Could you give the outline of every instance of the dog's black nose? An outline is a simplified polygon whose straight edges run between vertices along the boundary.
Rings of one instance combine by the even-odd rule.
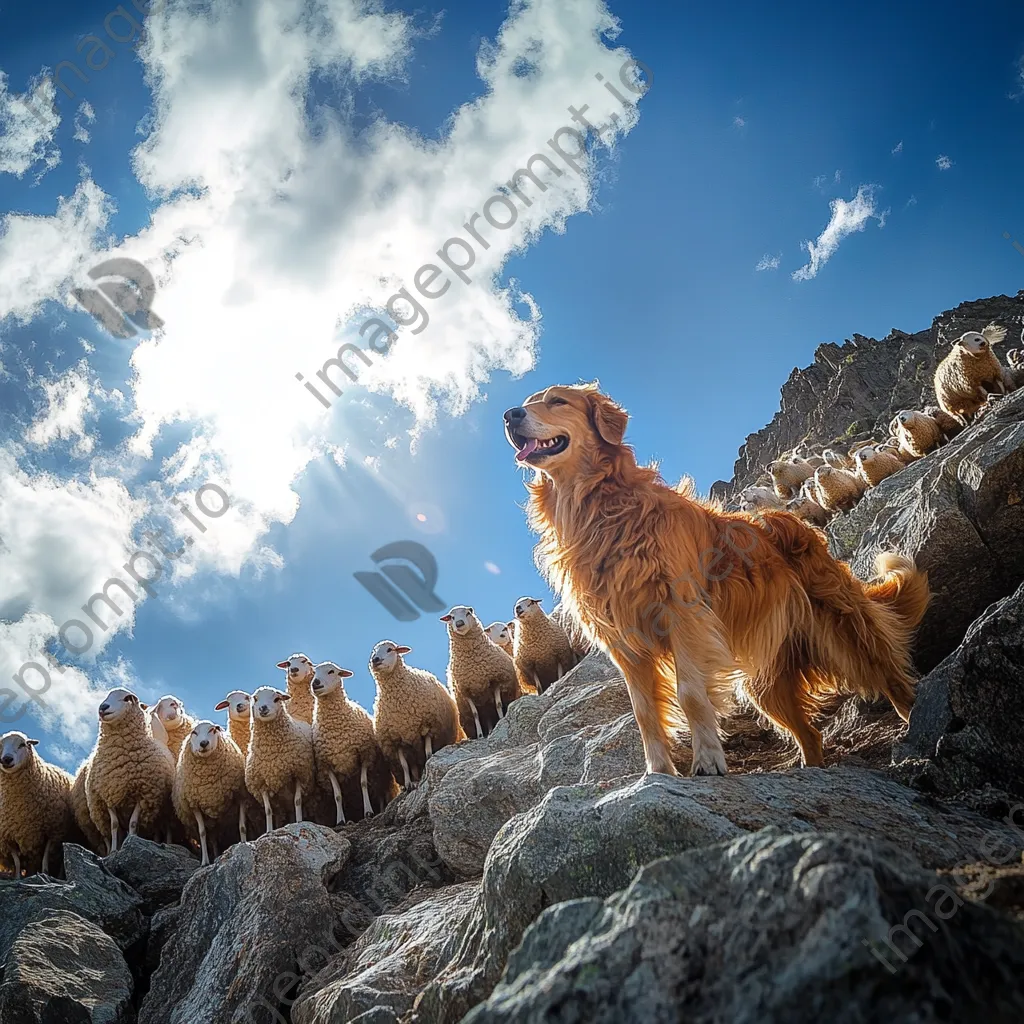
[[[505,411],[504,418],[509,427],[514,428],[526,417],[527,413],[523,407],[514,407]]]

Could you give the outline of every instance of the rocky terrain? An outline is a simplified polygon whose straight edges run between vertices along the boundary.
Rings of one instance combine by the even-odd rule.
[[[729,777],[644,776],[642,749],[624,682],[597,650],[543,695],[522,697],[490,737],[441,750],[430,759],[421,788],[396,800],[377,817],[338,828],[295,824],[232,849],[204,869],[185,851],[130,838],[116,855],[101,859],[77,847],[65,848],[66,878],[0,882],[0,1023],[341,1024],[532,1022],[952,1022],[1020,1023],[1024,1015],[1024,401],[1024,390],[1002,400],[953,442],[890,478],[828,527],[833,550],[866,576],[879,545],[910,553],[930,574],[935,596],[916,649],[923,678],[909,728],[886,706],[839,699],[823,718],[827,768],[799,769],[795,750],[742,708],[726,725]],[[812,368],[794,373],[783,389],[783,412],[744,445],[731,488],[753,482],[761,465],[802,438],[818,445],[886,425],[895,408],[929,404],[931,372],[953,337],[990,321],[1022,323],[1023,294],[964,304],[937,318],[930,331],[820,347]],[[689,745],[682,735],[675,752],[680,772],[688,771]]]

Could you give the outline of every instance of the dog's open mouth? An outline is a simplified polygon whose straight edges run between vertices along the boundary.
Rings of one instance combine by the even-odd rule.
[[[510,441],[517,450],[516,461],[521,462],[533,462],[560,453],[568,447],[569,441],[568,436],[562,435],[547,439],[527,438],[515,431],[507,431],[508,437]]]

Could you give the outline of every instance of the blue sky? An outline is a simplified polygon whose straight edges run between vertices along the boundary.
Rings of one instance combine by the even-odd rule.
[[[5,678],[45,646],[66,669],[49,694],[49,714],[25,718],[53,758],[73,765],[91,742],[96,692],[126,682],[148,698],[174,691],[202,718],[229,689],[281,683],[275,663],[296,650],[355,669],[349,692],[370,707],[369,649],[385,636],[414,647],[410,660],[443,676],[448,647],[436,613],[399,624],[352,579],[383,543],[416,538],[437,556],[441,598],[473,605],[486,621],[508,617],[519,595],[549,596],[533,567],[521,477],[501,433],[501,411],[546,384],[596,378],[634,414],[628,438],[672,480],[690,472],[703,490],[730,473],[740,443],[774,415],[781,383],[825,341],[920,328],[956,302],[1024,287],[1024,260],[1002,233],[1024,240],[1020,177],[1024,156],[1024,12],[1018,4],[932,5],[923,18],[919,4],[736,6],[544,2],[374,6],[343,0],[321,6],[321,33],[299,18],[300,0],[246,6],[281,19],[232,16],[219,0],[202,6],[202,24],[168,0],[139,52],[104,33],[109,1],[5,9],[0,61],[5,80],[0,147],[0,367],[0,664]],[[595,146],[586,180],[566,174],[475,267],[472,284],[455,282],[420,335],[405,333],[375,375],[324,411],[298,384],[431,255],[583,101],[601,108],[595,70],[615,71],[630,54],[652,71],[651,90],[623,115],[612,147]],[[196,533],[169,502],[209,480],[224,486],[233,503],[167,577],[83,659],[54,646],[55,631],[123,562],[148,524],[188,537]],[[90,267],[113,254],[139,259],[155,274],[164,334],[123,340],[106,335],[69,295]],[[49,121],[26,120],[18,96],[63,60],[77,60],[90,82],[66,72]],[[113,51],[102,71],[87,69],[75,46],[93,32]]]

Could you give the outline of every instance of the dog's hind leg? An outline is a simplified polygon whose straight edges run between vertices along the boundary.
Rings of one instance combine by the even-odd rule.
[[[803,681],[798,671],[789,666],[770,676],[766,675],[750,681],[746,688],[748,695],[756,706],[778,727],[791,735],[800,748],[802,764],[806,767],[822,767],[824,763],[821,732],[809,721],[803,698],[804,688]]]
[[[677,693],[679,702],[689,727],[693,757],[690,775],[726,775],[727,769],[724,752],[718,732],[718,715],[708,693],[708,684],[711,674],[706,667],[697,663],[690,652],[690,645],[680,637],[673,637],[673,656],[675,664]]]

